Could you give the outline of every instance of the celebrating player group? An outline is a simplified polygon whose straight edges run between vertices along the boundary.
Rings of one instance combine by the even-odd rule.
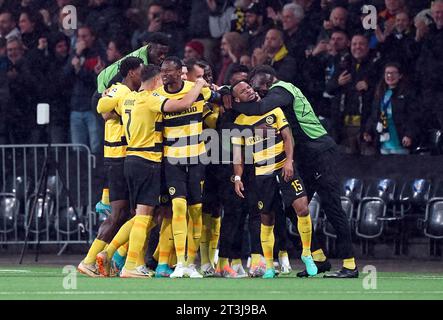
[[[167,57],[162,44],[153,42],[146,47],[141,58],[133,54],[103,70],[99,77],[99,97],[97,109],[105,121],[105,138],[104,147],[106,182],[101,200],[96,207],[97,212],[109,212],[87,254],[78,267],[79,272],[94,277],[150,278],[154,277],[183,278],[223,277],[228,278],[259,277],[271,278],[292,272],[287,250],[290,245],[286,227],[287,217],[297,227],[302,246],[301,259],[306,269],[297,273],[297,277],[310,277],[322,273],[329,278],[357,278],[359,273],[353,255],[349,223],[342,209],[335,170],[336,158],[336,145],[321,124],[308,101],[297,87],[276,78],[275,72],[270,66],[258,66],[250,72],[239,65],[233,67],[228,75],[230,86],[217,87],[213,84],[211,68],[206,62],[190,59],[184,63],[177,57]],[[338,256],[343,259],[343,266],[337,271],[330,273],[331,265],[314,234],[308,204],[315,191],[319,196],[328,220],[336,230]],[[243,252],[242,247],[245,227],[250,233],[250,263],[246,272],[242,262]],[[156,265],[156,270],[148,268],[145,259],[147,252]]]

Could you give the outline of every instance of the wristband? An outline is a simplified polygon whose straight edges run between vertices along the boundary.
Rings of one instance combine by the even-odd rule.
[[[236,175],[234,178],[234,181],[241,181],[241,176]]]

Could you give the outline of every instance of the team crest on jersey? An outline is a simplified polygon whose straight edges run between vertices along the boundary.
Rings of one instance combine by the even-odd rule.
[[[231,175],[230,179],[232,183],[235,183],[235,176],[233,175]]]
[[[157,97],[160,96],[157,92],[153,92],[152,95]]]
[[[274,124],[275,120],[273,116],[267,116],[265,120],[268,125],[270,125]]]
[[[258,204],[258,209],[261,210],[263,209],[264,205],[262,201],[259,201]]]
[[[169,189],[169,193],[171,196],[175,194],[176,190],[174,187],[170,187]]]
[[[162,195],[161,198],[161,203],[165,204],[166,203],[168,202],[169,198],[167,195]]]

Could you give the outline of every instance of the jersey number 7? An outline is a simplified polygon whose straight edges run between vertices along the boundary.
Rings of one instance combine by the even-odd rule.
[[[129,140],[131,137],[130,130],[129,130],[131,122],[131,110],[125,110],[125,113],[128,114],[128,120],[126,129],[128,138]]]

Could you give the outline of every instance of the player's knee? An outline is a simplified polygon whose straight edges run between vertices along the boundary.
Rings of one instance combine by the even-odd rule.
[[[296,199],[293,203],[293,205],[292,205],[297,215],[303,217],[309,215],[309,211],[307,197],[301,197],[303,198]]]
[[[275,221],[275,217],[273,213],[269,212],[265,212],[267,213],[261,213],[261,222],[263,225],[270,226],[274,225]]]

